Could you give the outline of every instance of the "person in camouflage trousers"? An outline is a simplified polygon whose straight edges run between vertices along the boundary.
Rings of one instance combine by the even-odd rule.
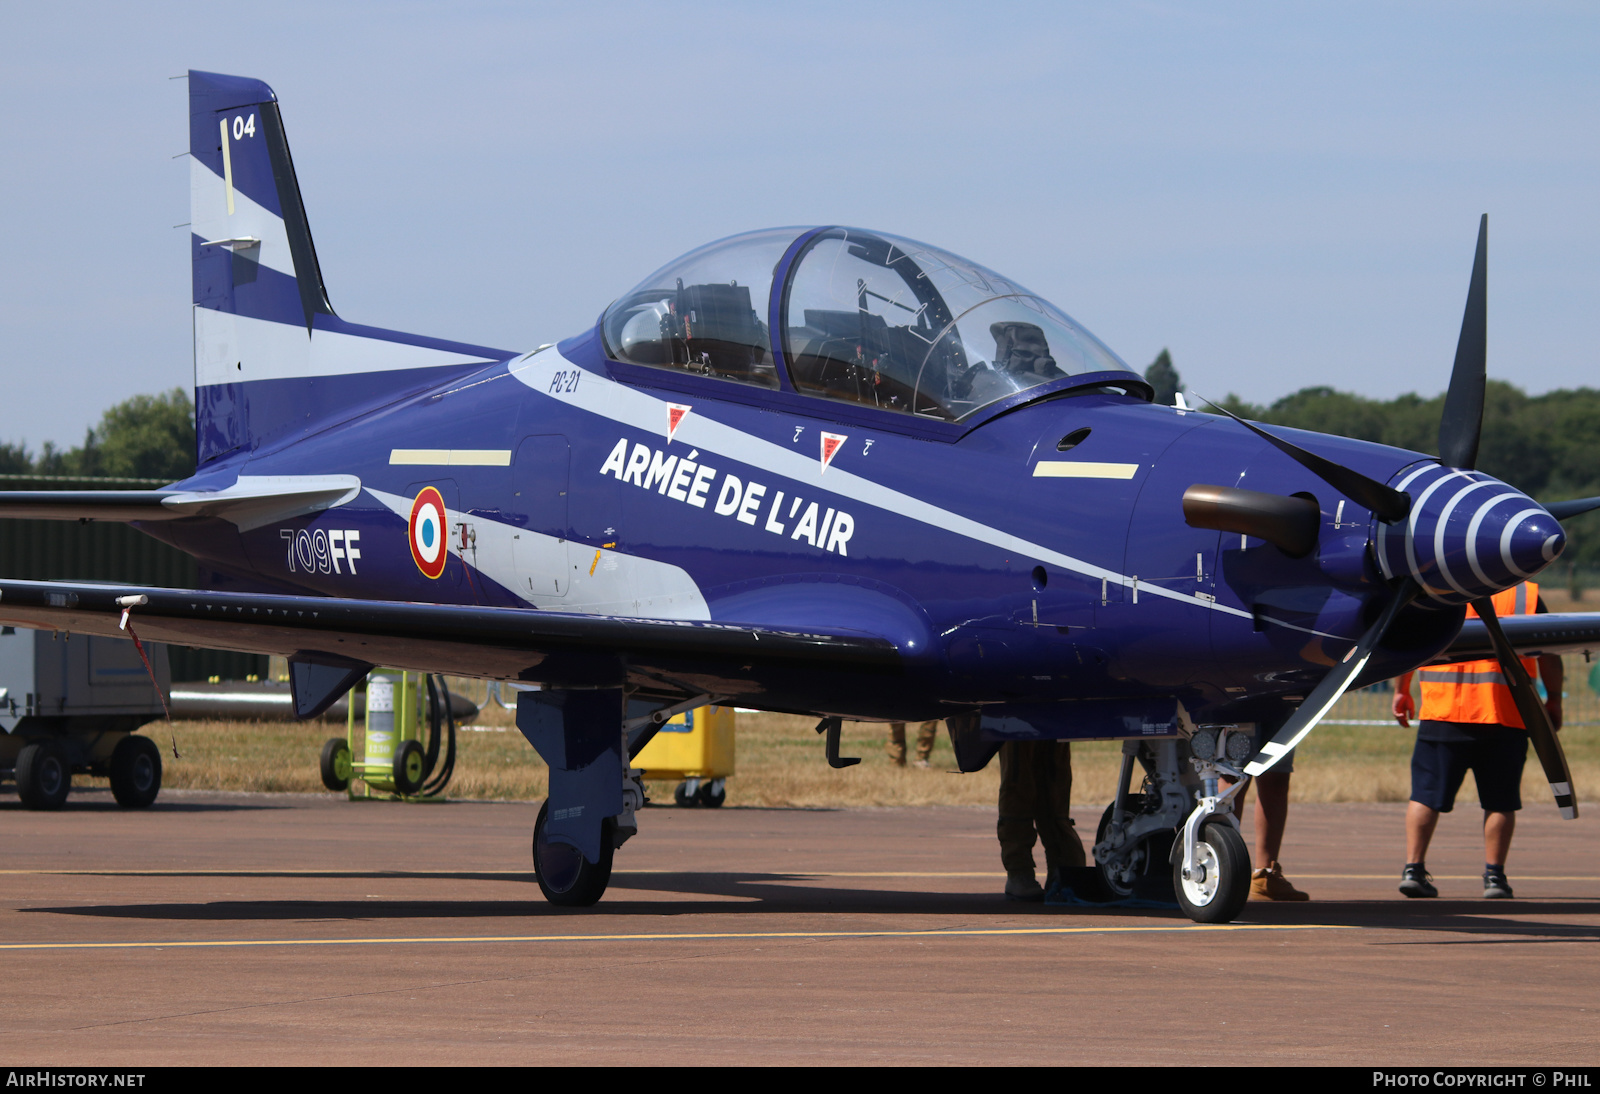
[[[926,769],[929,765],[929,758],[933,749],[939,724],[937,720],[922,722],[917,733],[915,766]],[[886,753],[896,766],[905,766],[907,757],[906,722],[895,722],[890,724],[889,738],[886,745]]]
[[[1086,864],[1086,852],[1069,815],[1072,781],[1070,742],[1043,740],[1005,742],[999,752],[1001,778],[997,832],[1007,879],[1004,892],[1009,900],[1036,901],[1044,899],[1046,889],[1057,884],[1062,867],[1080,867]],[[1045,851],[1046,886],[1042,888],[1036,879],[1033,852],[1036,834]]]

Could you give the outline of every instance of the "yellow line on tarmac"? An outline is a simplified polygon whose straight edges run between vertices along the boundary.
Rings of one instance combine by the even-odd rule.
[[[981,937],[1192,932],[1218,932],[1353,929],[1343,924],[1175,924],[1156,926],[1111,926],[917,930],[661,933],[528,936],[487,936],[228,940],[34,943],[0,943],[0,951],[64,950],[201,949],[205,948],[359,946],[436,944],[740,940]]]
[[[175,877],[201,876],[270,877],[358,877],[376,879],[434,878],[441,875],[519,878],[533,878],[532,866],[512,869],[440,868],[436,869],[282,868],[239,868],[211,867],[151,869],[95,868],[0,869],[0,876],[21,876],[30,875]],[[772,877],[785,876],[805,878],[1004,878],[1004,871],[824,871],[773,867],[738,871],[679,868],[642,868],[614,871],[613,878],[680,874]],[[1294,877],[1315,880],[1395,880],[1393,874],[1295,873]],[[1600,882],[1600,875],[1539,875],[1515,874],[1516,881]],[[1481,880],[1478,874],[1464,875],[1432,875],[1437,880]]]
[[[119,868],[35,869],[0,869],[0,876],[36,875],[87,876],[125,876],[172,877],[201,876],[324,877],[357,876],[371,878],[430,878],[442,874],[532,878],[532,865],[519,869],[487,869],[457,868],[390,870],[379,869],[335,868],[253,868],[249,869],[209,868],[123,869]],[[743,871],[644,868],[614,871],[612,877],[679,874],[776,876],[858,878],[898,877],[913,878],[1001,878],[1006,876],[1003,871],[934,872],[920,871],[876,871],[850,872],[773,869]]]
[[[1396,875],[1390,874],[1369,875],[1357,874],[1304,874],[1297,871],[1294,877],[1312,879],[1379,880],[1394,880]],[[1528,875],[1520,873],[1516,875],[1516,881],[1600,881],[1600,876],[1588,875]],[[1469,875],[1430,875],[1436,880],[1481,880],[1482,874]]]

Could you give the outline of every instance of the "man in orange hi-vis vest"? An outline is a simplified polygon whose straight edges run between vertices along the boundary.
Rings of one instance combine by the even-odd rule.
[[[1484,897],[1509,899],[1513,894],[1504,871],[1517,813],[1521,807],[1520,784],[1530,738],[1496,660],[1483,660],[1420,669],[1422,705],[1412,763],[1412,791],[1407,813],[1407,861],[1399,890],[1408,897],[1434,897],[1439,894],[1425,868],[1425,855],[1440,814],[1450,812],[1467,770],[1473,771],[1484,816],[1485,865]],[[1547,694],[1546,709],[1554,729],[1561,729],[1564,675],[1560,657],[1550,655],[1522,659],[1529,676],[1543,679]],[[1501,617],[1547,611],[1534,582],[1527,582],[1493,597],[1495,613]],[[1396,679],[1393,713],[1403,727],[1417,713],[1410,692],[1411,672]],[[1469,607],[1469,619],[1477,614]]]

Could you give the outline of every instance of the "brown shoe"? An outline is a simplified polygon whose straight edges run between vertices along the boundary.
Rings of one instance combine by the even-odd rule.
[[[1295,888],[1283,875],[1280,863],[1272,862],[1268,867],[1256,869],[1252,875],[1250,899],[1281,901],[1305,901],[1310,899],[1308,894]]]

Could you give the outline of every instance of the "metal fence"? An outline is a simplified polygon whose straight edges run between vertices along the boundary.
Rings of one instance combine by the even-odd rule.
[[[0,576],[24,580],[69,580],[114,581],[175,588],[197,588],[199,570],[191,557],[122,523],[0,519]],[[170,645],[169,652],[173,681],[203,681],[213,677],[235,680],[267,676],[267,657]],[[94,478],[31,477],[4,475],[0,489],[136,489],[164,485],[158,481]]]

